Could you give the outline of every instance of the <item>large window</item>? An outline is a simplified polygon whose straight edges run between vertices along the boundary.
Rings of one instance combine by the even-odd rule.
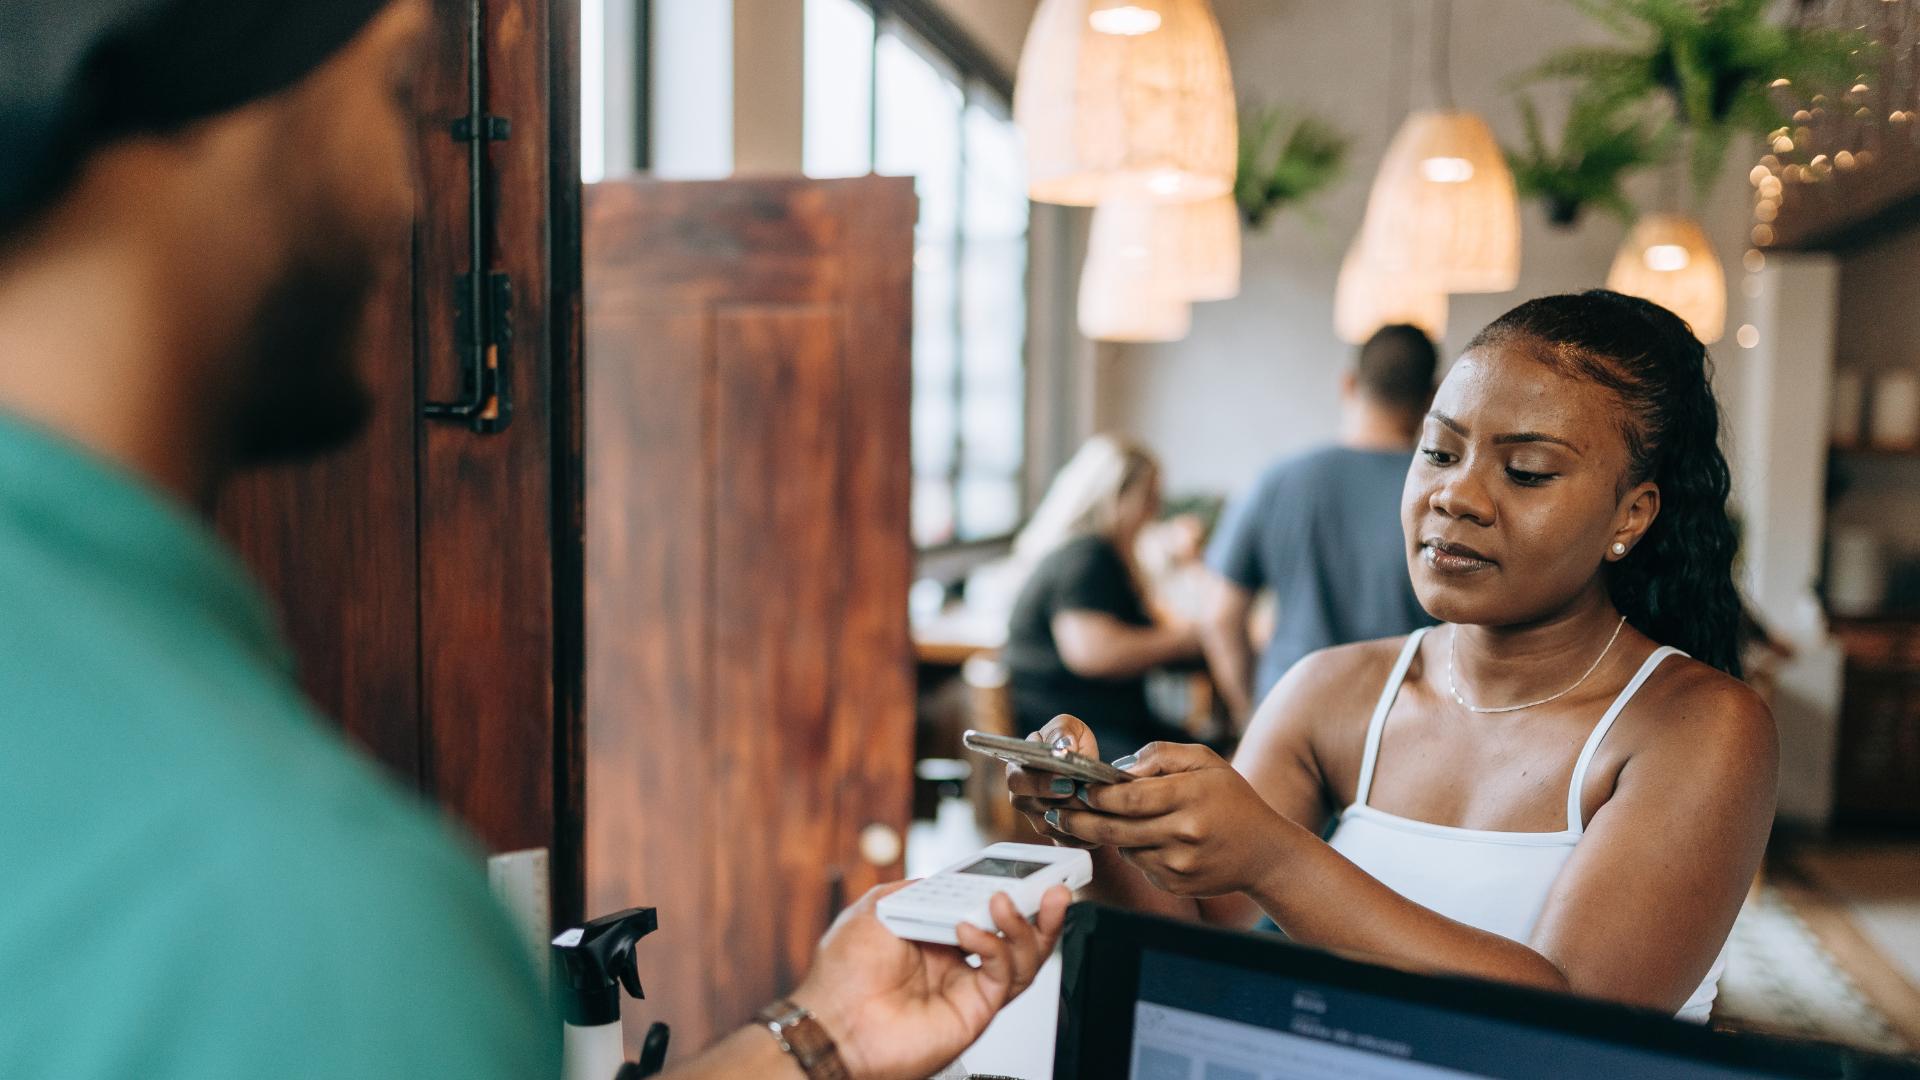
[[[823,177],[881,174],[914,176],[921,204],[916,232],[913,363],[913,535],[922,548],[994,538],[1012,533],[1021,518],[1024,451],[1028,220],[1024,157],[1005,96],[957,50],[939,50],[881,5],[878,19],[870,0],[806,0],[803,158],[808,175]]]

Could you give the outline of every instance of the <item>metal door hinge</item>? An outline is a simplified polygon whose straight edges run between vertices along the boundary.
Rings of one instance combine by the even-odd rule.
[[[468,271],[456,277],[454,310],[456,351],[461,358],[462,388],[459,401],[425,403],[425,417],[466,423],[476,433],[497,433],[508,427],[512,414],[510,350],[513,289],[508,273],[488,270],[495,230],[495,197],[487,160],[488,144],[511,138],[511,120],[488,113],[485,106],[485,59],[482,0],[470,0],[468,34],[468,114],[453,121],[449,130],[454,140],[467,143],[469,191],[468,240]]]

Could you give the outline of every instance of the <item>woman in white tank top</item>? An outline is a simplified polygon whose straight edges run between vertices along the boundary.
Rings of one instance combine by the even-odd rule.
[[[1155,742],[1126,765],[1139,781],[1076,791],[1042,775],[1010,771],[1015,804],[1046,836],[1095,850],[1097,891],[1111,903],[1246,926],[1265,915],[1296,940],[1418,969],[1468,974],[1622,1001],[1704,1022],[1713,1001],[1724,943],[1762,853],[1772,818],[1777,751],[1771,715],[1737,679],[1738,598],[1731,578],[1735,536],[1725,508],[1729,485],[1705,352],[1682,321],[1649,302],[1597,291],[1528,301],[1480,332],[1448,373],[1427,416],[1402,503],[1410,573],[1422,604],[1446,625],[1401,639],[1327,649],[1297,664],[1256,712],[1232,767],[1204,748]],[[1061,716],[1040,737],[1072,737],[1083,753],[1098,750],[1080,721]]]

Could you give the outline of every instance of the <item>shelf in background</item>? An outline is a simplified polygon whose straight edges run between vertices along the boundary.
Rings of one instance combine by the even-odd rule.
[[[1904,448],[1885,448],[1862,444],[1855,445],[1839,444],[1830,444],[1830,450],[1833,455],[1860,458],[1920,460],[1920,447]]]

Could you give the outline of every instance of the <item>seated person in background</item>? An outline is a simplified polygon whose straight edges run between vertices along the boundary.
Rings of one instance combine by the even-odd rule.
[[[1418,430],[1432,396],[1437,359],[1434,343],[1417,327],[1396,324],[1379,330],[1360,350],[1354,370],[1341,374],[1338,443],[1276,462],[1231,510],[1207,553],[1214,580],[1201,630],[1220,694],[1236,727],[1245,724],[1256,705],[1295,662],[1319,648],[1402,634],[1432,622],[1415,597],[1402,551],[1399,503]],[[1256,596],[1265,588],[1277,594],[1277,621],[1255,668],[1248,621]]]
[[[1773,817],[1778,750],[1771,713],[1739,679],[1742,611],[1732,572],[1737,536],[1727,510],[1730,481],[1706,351],[1682,319],[1644,300],[1601,290],[1527,301],[1478,333],[1438,390],[1404,487],[1404,553],[1421,603],[1444,622],[1439,629],[1318,651],[1295,666],[1261,705],[1231,767],[1206,748],[1157,742],[1121,764],[1140,779],[1058,796],[1046,775],[1009,774],[1015,805],[1057,842],[1095,847],[1095,894],[1144,909],[1246,927],[1266,916],[1294,940],[1424,970],[1473,975],[1659,1009],[1704,1023],[1715,999],[1724,946],[1764,851]],[[1100,753],[1089,726],[1063,716],[1040,737],[1071,736],[1080,753]]]
[[[1090,718],[1106,751],[1117,756],[1174,731],[1155,717],[1148,704],[1145,675],[1151,668],[1200,656],[1198,634],[1190,624],[1155,619],[1135,564],[1134,547],[1142,529],[1157,517],[1160,504],[1158,463],[1147,451],[1108,435],[1091,438],[1062,470],[1015,544],[1015,559],[1033,567],[1013,606],[1005,652],[1016,724],[1022,734],[1033,733],[1062,712]]]
[[[351,436],[368,405],[351,346],[380,263],[406,248],[414,205],[409,150],[420,120],[407,103],[429,10],[420,0],[316,0],[306,3],[5,0],[0,6],[0,743],[0,1077],[42,1080],[248,1080],[285,1075],[342,1080],[536,1080],[559,1077],[559,1018],[548,1010],[519,939],[489,895],[477,855],[342,739],[301,695],[267,603],[205,520],[226,476],[245,464],[318,452]],[[874,918],[872,893],[830,932],[794,1001],[812,1011],[856,1080],[924,1078],[968,1046],[1050,952],[1069,897],[1060,889],[1031,927],[1000,897],[994,917],[1006,936],[962,929],[981,961],[896,939]],[[675,1080],[802,1077],[765,1026],[746,1027],[670,1075]]]

